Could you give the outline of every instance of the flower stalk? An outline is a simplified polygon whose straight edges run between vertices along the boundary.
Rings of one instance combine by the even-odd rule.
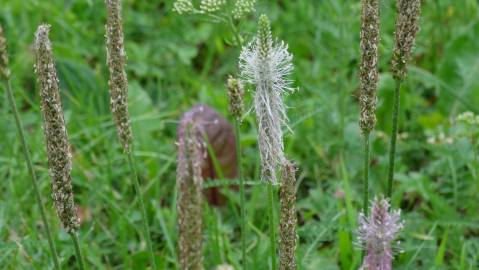
[[[283,42],[273,42],[269,18],[265,15],[261,15],[258,25],[258,33],[254,40],[241,51],[239,65],[243,82],[255,85],[254,100],[254,109],[256,114],[258,125],[258,144],[260,152],[261,168],[261,179],[268,182],[268,203],[271,262],[273,270],[277,269],[276,258],[276,244],[274,212],[274,185],[278,184],[276,173],[278,167],[285,162],[283,138],[283,127],[287,127],[287,119],[285,106],[283,100],[283,96],[294,91],[291,86],[292,82],[287,78],[291,73],[293,69],[292,60],[292,56],[288,51],[288,46]]]
[[[121,13],[121,0],[106,0],[107,17],[106,32],[107,61],[109,73],[110,107],[112,112],[120,142],[127,156],[129,165],[133,178],[133,182],[138,199],[142,217],[143,236],[146,240],[151,262],[151,266],[156,270],[157,268],[154,251],[149,228],[144,198],[139,181],[139,176],[137,172],[134,160],[133,147],[133,136],[128,109],[128,81],[125,69],[126,59],[126,54],[124,46],[124,37]]]
[[[366,214],[369,194],[369,179],[370,135],[375,126],[376,122],[377,85],[379,77],[378,66],[378,53],[380,20],[379,13],[379,0],[362,0],[361,27],[360,39],[361,57],[360,71],[359,75],[360,79],[360,95],[359,99],[361,108],[359,124],[363,136],[364,156],[364,176],[363,183],[364,191],[363,209]]]
[[[247,268],[246,249],[246,216],[245,193],[245,188],[244,179],[242,171],[242,164],[240,128],[241,118],[243,114],[244,108],[243,97],[244,93],[243,86],[240,80],[231,76],[229,76],[227,83],[228,96],[229,104],[229,111],[231,115],[234,119],[234,124],[236,144],[237,164],[238,172],[238,176],[240,183],[240,195],[241,229],[241,245],[242,261],[243,269],[246,270]]]
[[[202,232],[202,206],[203,202],[202,185],[203,181],[201,171],[204,153],[204,147],[198,139],[202,137],[198,128],[191,122],[182,123],[182,135],[179,136],[178,148],[177,177],[177,201],[178,221],[179,239],[178,243],[179,253],[179,262],[182,270],[203,270],[203,258],[202,253],[203,249]]]
[[[31,177],[36,200],[39,207],[42,221],[44,225],[45,231],[47,238],[55,269],[57,270],[61,269],[56,249],[51,232],[49,223],[46,217],[46,213],[38,184],[38,179],[33,164],[28,146],[26,140],[25,134],[18,109],[16,105],[10,79],[11,79],[11,73],[9,69],[9,61],[5,38],[3,34],[3,29],[0,25],[0,76],[3,81],[15,121],[16,126],[29,173]]]
[[[296,226],[297,222],[296,213],[296,179],[295,175],[296,169],[294,164],[286,160],[282,167],[281,175],[282,181],[280,188],[280,232],[279,253],[280,257],[279,268],[281,270],[296,270],[296,258],[295,256],[297,239]]]
[[[65,123],[61,101],[59,83],[57,75],[50,41],[48,37],[50,26],[42,23],[38,28],[35,34],[35,41],[34,45],[36,60],[35,70],[40,90],[41,110],[43,117],[43,126],[45,137],[47,152],[49,172],[52,182],[52,195],[58,216],[66,232],[75,237],[80,224],[75,205],[72,184],[71,172],[72,166],[71,158],[72,156]],[[84,269],[83,258],[80,252],[76,252],[77,260],[80,269]],[[75,246],[80,246],[77,240],[73,239]]]
[[[397,0],[397,10],[398,14],[396,19],[395,44],[392,61],[392,71],[396,84],[394,94],[392,124],[392,132],[390,142],[387,193],[388,198],[392,196],[392,188],[394,176],[395,166],[396,145],[398,128],[400,105],[400,91],[401,85],[407,74],[407,68],[413,46],[414,46],[417,33],[419,30],[419,20],[421,4],[421,0]]]

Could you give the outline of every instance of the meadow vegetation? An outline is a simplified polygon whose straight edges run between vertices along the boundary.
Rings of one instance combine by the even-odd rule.
[[[177,131],[181,115],[199,102],[210,106],[227,117],[240,134],[241,168],[245,188],[235,189],[240,179],[204,181],[203,188],[218,186],[226,199],[223,206],[215,207],[205,202],[201,211],[204,269],[242,269],[244,255],[249,269],[271,269],[271,221],[268,217],[272,210],[278,235],[283,202],[280,194],[295,195],[290,189],[281,190],[260,180],[264,174],[258,148],[258,131],[254,103],[255,86],[244,84],[245,117],[230,114],[227,88],[236,83],[229,75],[239,76],[238,60],[241,48],[256,36],[260,14],[269,16],[272,35],[288,44],[294,68],[289,77],[295,92],[284,97],[290,128],[284,127],[284,156],[293,161],[282,174],[295,178],[297,231],[296,269],[359,269],[363,255],[358,245],[359,212],[364,208],[364,133],[359,126],[361,2],[345,0],[258,0],[254,11],[231,16],[232,25],[202,14],[180,14],[174,11],[174,1],[144,1],[124,0],[122,13],[128,84],[128,106],[133,138],[131,145],[120,143],[110,109],[109,71],[105,43],[107,12],[104,1],[74,1],[3,0],[0,9],[0,20],[8,47],[12,88],[45,209],[39,207],[9,102],[6,84],[0,86],[4,98],[0,99],[0,230],[0,264],[2,269],[53,269],[54,265],[42,215],[44,210],[62,269],[78,269],[78,252],[55,212],[42,125],[40,90],[35,73],[35,32],[40,24],[48,22],[65,121],[72,153],[72,186],[80,223],[74,225],[85,263],[88,269],[146,269],[151,266],[150,237],[157,269],[180,269],[178,246]],[[453,269],[466,270],[479,268],[479,66],[479,3],[475,0],[422,0],[420,26],[406,75],[402,80],[391,209],[401,209],[400,249],[395,252],[394,269]],[[395,38],[396,1],[380,1],[380,29],[376,120],[374,128],[368,129],[369,147],[369,200],[388,194],[389,154],[396,82],[391,67]],[[268,187],[274,192],[273,208],[269,210]],[[136,168],[139,184],[135,183],[131,168]]]

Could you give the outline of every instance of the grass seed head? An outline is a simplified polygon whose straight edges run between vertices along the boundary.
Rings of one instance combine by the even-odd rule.
[[[393,75],[396,80],[402,80],[405,78],[407,71],[407,66],[415,41],[416,35],[419,30],[419,21],[421,4],[421,0],[397,0],[397,12],[395,36],[395,44],[392,61],[392,69]]]
[[[7,43],[2,26],[0,24],[0,77],[5,80],[8,80],[10,77],[11,71],[10,73],[9,65],[9,61],[7,49]]]
[[[364,135],[370,132],[374,129],[376,122],[376,108],[377,98],[376,94],[379,76],[378,69],[378,47],[380,38],[379,33],[380,27],[379,4],[379,0],[362,0],[361,30],[360,37],[361,58],[360,71],[359,75],[360,79],[360,95],[359,99],[360,103],[360,116],[359,125]]]
[[[269,181],[274,184],[278,183],[275,172],[277,167],[284,162],[283,127],[287,127],[287,119],[283,96],[295,90],[291,87],[292,81],[287,78],[293,70],[292,60],[292,56],[288,51],[288,46],[283,42],[273,42],[269,20],[266,15],[262,15],[259,20],[258,31],[256,38],[243,49],[240,55],[239,65],[243,82],[255,85],[254,102],[254,108],[256,113],[258,125],[258,141],[260,153],[262,169],[262,179]]]
[[[55,67],[49,35],[50,25],[42,24],[38,28],[35,34],[35,41],[34,46],[36,58],[36,63],[35,70],[40,88],[41,108],[43,116],[43,125],[47,150],[49,170],[50,176],[52,180],[52,194],[57,213],[62,223],[65,230],[69,233],[75,232],[79,226],[79,220],[74,203],[74,198],[72,188],[71,169],[72,165],[71,160],[71,153],[62,107],[60,94],[59,83]]]
[[[200,130],[191,122],[180,123],[184,129],[184,133],[179,139],[178,146],[177,179],[177,203],[178,217],[179,239],[179,261],[182,269],[203,270],[202,261],[202,251],[203,247],[202,234],[202,205],[203,201],[202,192],[202,183],[203,181],[201,171],[204,154],[204,147],[198,138],[201,138]]]
[[[243,100],[244,92],[242,82],[238,79],[231,76],[229,76],[227,83],[228,96],[229,102],[229,111],[232,116],[239,122],[240,122],[244,111],[244,105]]]
[[[297,242],[296,224],[297,226],[296,207],[296,176],[295,178],[296,169],[295,165],[287,160],[283,163],[281,172],[282,178],[282,182],[280,188],[280,241],[279,245],[280,265],[280,270],[289,270],[296,269],[296,260],[295,258]]]
[[[126,54],[124,47],[124,38],[121,15],[121,0],[106,0],[107,12],[106,35],[107,62],[109,70],[109,72],[110,107],[113,115],[120,141],[125,152],[131,151],[131,145],[133,137],[128,109],[128,84],[127,75],[125,70]]]

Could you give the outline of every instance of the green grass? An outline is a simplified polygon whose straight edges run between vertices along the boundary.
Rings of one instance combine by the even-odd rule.
[[[468,110],[479,113],[479,8],[476,0],[424,0],[421,26],[408,77],[402,86],[393,206],[402,208],[406,226],[400,237],[404,251],[395,259],[395,269],[477,269],[479,261],[479,197],[478,128],[454,123],[455,116]],[[83,219],[79,236],[84,258],[90,269],[144,269],[149,259],[146,243],[141,240],[141,218],[129,170],[119,145],[108,107],[107,73],[104,40],[105,9],[103,1],[69,1],[3,0],[0,12],[0,22],[5,26],[11,59],[12,85],[25,129],[53,237],[64,269],[76,269],[75,252],[68,234],[62,231],[52,205],[43,139],[38,94],[33,71],[34,59],[31,48],[33,33],[40,22],[52,24],[51,38],[58,67],[66,119],[73,151],[73,180],[76,202],[80,206]],[[296,69],[293,78],[300,90],[286,98],[293,133],[286,136],[286,155],[298,163],[298,269],[358,269],[361,252],[353,245],[357,214],[362,204],[362,140],[358,125],[357,76],[359,57],[359,1],[333,0],[278,1],[259,0],[256,13],[240,26],[241,34],[248,39],[255,33],[258,14],[265,13],[271,18],[274,34],[289,43]],[[227,25],[213,24],[199,17],[179,15],[171,11],[172,1],[139,1],[125,0],[124,5],[124,25],[130,85],[130,110],[135,137],[135,159],[144,195],[147,214],[159,269],[176,269],[176,207],[175,181],[176,125],[181,114],[197,102],[207,103],[227,116],[227,96],[224,84],[228,74],[237,72],[238,47],[231,46],[235,39]],[[0,101],[0,261],[3,269],[52,269],[53,265],[31,182],[4,89]],[[241,126],[247,215],[246,244],[249,269],[268,269],[269,247],[266,186],[258,183],[259,166],[254,115],[249,115]],[[392,47],[395,12],[394,1],[382,1],[378,125],[371,138],[370,198],[387,192],[388,149],[394,88],[394,81],[389,70]],[[225,207],[204,210],[205,268],[210,269],[225,262],[240,269],[241,252],[239,192],[224,190],[229,202]]]

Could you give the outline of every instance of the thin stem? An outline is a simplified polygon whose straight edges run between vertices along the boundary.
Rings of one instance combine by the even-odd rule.
[[[7,94],[12,110],[15,120],[15,122],[20,139],[24,155],[27,165],[32,181],[37,203],[39,205],[41,217],[43,222],[53,260],[55,269],[59,270],[61,269],[57,253],[50,230],[50,226],[48,222],[46,217],[45,210],[39,189],[37,177],[34,169],[30,154],[24,134],[23,127],[15,101],[12,89],[10,80],[5,82],[5,86]]]
[[[369,190],[369,174],[370,152],[370,134],[369,132],[364,134],[364,169],[363,190],[364,194],[363,201],[363,211],[366,217],[368,213]]]
[[[77,260],[78,262],[78,266],[80,270],[84,270],[85,268],[80,246],[78,236],[76,232],[72,232],[74,233],[70,233],[70,235],[74,244],[75,251]]]
[[[272,183],[268,183],[268,202],[269,222],[270,244],[270,253],[272,266],[272,270],[276,270],[277,269],[276,264],[276,241],[275,232],[274,211],[274,191]]]
[[[235,25],[232,17],[230,16],[228,21],[234,36],[236,40],[239,47],[242,47],[242,40],[240,36],[239,32]]]
[[[246,213],[245,200],[244,181],[242,173],[242,162],[241,149],[240,132],[238,120],[234,121],[235,130],[237,158],[237,164],[238,176],[240,183],[240,190],[241,224],[241,241],[242,257],[243,269],[245,270],[247,269],[246,252],[246,216],[245,218]]]
[[[143,195],[140,187],[138,174],[134,163],[133,156],[133,149],[127,152],[128,160],[130,168],[134,177],[133,181],[135,189],[140,205],[142,218],[143,228],[143,233],[146,240],[150,255],[153,269],[156,270],[157,268],[151,240],[149,228],[147,218],[146,210],[145,208]]]
[[[392,132],[390,141],[389,154],[388,182],[387,191],[387,197],[391,198],[392,194],[392,187],[394,175],[395,165],[395,160],[396,146],[398,127],[398,118],[400,102],[400,93],[401,81],[396,79],[396,85],[394,95],[393,107],[392,126]]]

